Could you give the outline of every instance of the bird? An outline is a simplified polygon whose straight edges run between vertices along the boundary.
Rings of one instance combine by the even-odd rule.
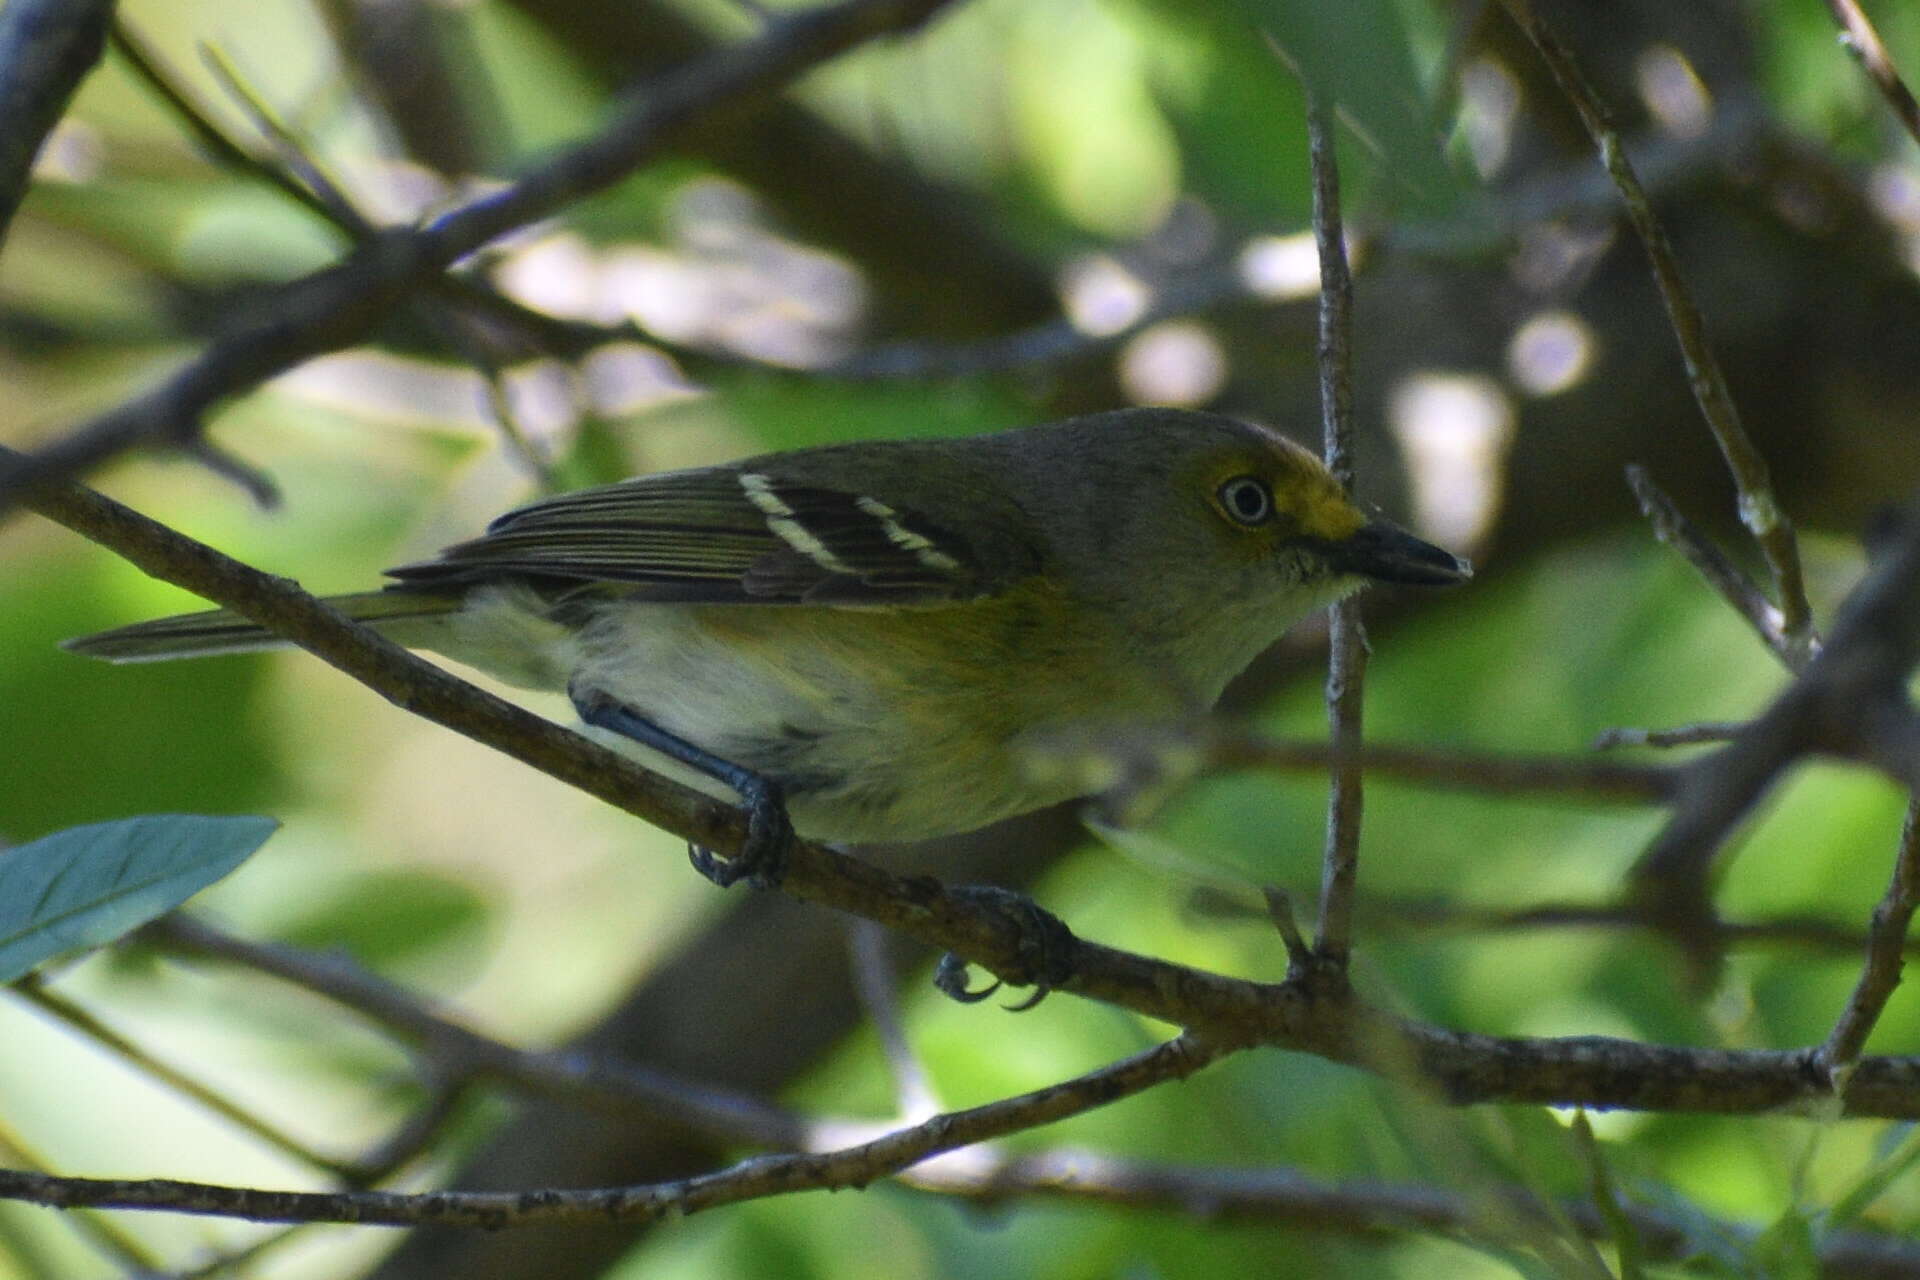
[[[1267,427],[1195,409],[1130,408],[961,438],[865,441],[774,452],[720,465],[651,474],[543,498],[501,515],[479,536],[388,572],[385,587],[325,601],[401,644],[438,653],[518,687],[567,693],[589,734],[675,779],[748,809],[751,836],[733,859],[694,850],[696,867],[723,886],[747,874],[770,883],[793,836],[838,843],[899,842],[957,833],[1072,798],[1085,780],[1031,766],[1032,746],[1062,733],[1097,734],[1210,709],[1228,682],[1298,620],[1374,581],[1439,587],[1467,580],[1470,564],[1359,507],[1315,454]],[[144,622],[67,641],[71,651],[117,663],[262,650],[287,643],[238,615],[217,610]]]

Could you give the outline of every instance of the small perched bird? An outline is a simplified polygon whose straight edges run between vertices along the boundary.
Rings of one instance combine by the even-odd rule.
[[[387,587],[327,602],[403,644],[442,653],[520,687],[564,691],[603,740],[710,794],[746,803],[753,833],[739,857],[695,861],[722,885],[750,872],[772,878],[791,832],[829,841],[900,841],[962,831],[1071,797],[1074,781],[1028,768],[1030,747],[1049,736],[1169,719],[1212,705],[1228,681],[1299,618],[1373,580],[1443,586],[1470,576],[1464,561],[1358,509],[1314,454],[1267,430],[1212,413],[1132,409],[963,439],[855,443],[770,454],[723,465],[651,475],[544,499],[497,518],[482,536],[395,570]],[[67,642],[72,651],[118,662],[261,650],[284,643],[240,617],[221,610],[139,624]]]

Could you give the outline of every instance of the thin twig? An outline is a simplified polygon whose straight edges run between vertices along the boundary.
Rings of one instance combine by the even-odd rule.
[[[1393,1017],[1348,996],[1327,999],[1306,984],[1268,984],[1241,980],[1080,940],[1074,951],[1075,970],[1056,989],[1118,1006],[1232,1044],[1258,1043],[1302,1051],[1405,1078],[1409,1061],[1438,1093],[1454,1103],[1493,1100],[1738,1113],[1775,1109],[1816,1098],[1802,1052],[1671,1049],[1602,1037],[1507,1039],[1480,1036]],[[486,693],[351,624],[303,593],[79,486],[62,485],[35,494],[34,509],[111,547],[141,568],[222,604],[317,654],[396,703],[679,835],[725,854],[738,848],[744,833],[739,810],[650,774],[626,758]],[[900,877],[834,850],[802,842],[792,852],[783,891],[796,899],[870,918],[1018,984],[1034,979],[1021,933],[1000,913],[923,877]],[[1920,1059],[1866,1057],[1846,1083],[1840,1110],[1847,1115],[1920,1117]],[[1816,1097],[1831,1106],[1824,1083]]]
[[[1781,613],[1780,630],[1795,652],[1808,653],[1817,645],[1797,545],[1791,525],[1775,500],[1767,465],[1745,431],[1707,334],[1704,318],[1681,275],[1674,250],[1628,158],[1611,113],[1584,76],[1568,50],[1535,12],[1529,0],[1503,0],[1506,9],[1537,49],[1562,92],[1574,106],[1617,189],[1630,222],[1644,246],[1686,366],[1690,387],[1728,466],[1738,493],[1739,516],[1759,545],[1771,571]]]
[[[189,442],[216,403],[315,356],[357,343],[406,299],[487,243],[604,189],[652,158],[713,109],[781,87],[815,65],[873,38],[922,25],[952,0],[843,0],[835,5],[787,12],[750,39],[719,50],[633,90],[598,132],[554,154],[508,187],[472,198],[421,227],[381,230],[333,265],[288,283],[230,324],[226,332],[151,389],[88,422],[28,458],[16,454],[0,460],[0,513],[16,502],[28,487],[77,473],[137,444]]]
[[[212,110],[201,100],[189,83],[124,15],[114,22],[111,38],[113,48],[135,74],[159,97],[215,162],[270,185],[301,206],[331,222],[335,214],[317,196],[286,173],[244,147],[214,121]]]
[[[1855,988],[1829,1036],[1816,1055],[1821,1065],[1831,1076],[1840,1077],[1850,1070],[1901,979],[1909,928],[1920,899],[1920,799],[1908,807],[1889,886],[1871,918],[1864,966]]]
[[[489,348],[488,339],[468,317],[458,314],[450,307],[428,307],[429,317],[447,340],[476,370],[482,382],[485,405],[508,455],[547,494],[558,490],[559,480],[550,461],[526,431],[512,401],[507,371]],[[475,294],[490,293],[483,286],[473,285]],[[445,280],[450,284],[456,277],[449,276]]]
[[[208,62],[261,134],[274,144],[285,167],[266,162],[221,128],[184,78],[123,19],[114,28],[115,47],[214,158],[244,176],[264,181],[356,242],[366,241],[376,231],[336,180],[327,173],[310,149],[237,74],[225,59],[208,52]],[[505,372],[487,348],[487,342],[459,312],[473,307],[533,335],[548,346],[557,326],[566,325],[505,297],[483,282],[451,272],[430,283],[431,297],[416,300],[423,315],[480,374],[486,388],[487,402],[508,451],[547,492],[556,487],[552,469],[519,425],[506,389]],[[645,337],[630,323],[624,326],[596,326],[592,346],[622,338],[633,340]],[[563,328],[566,354],[578,354],[582,348],[579,333]]]
[[[1595,751],[1603,751],[1626,747],[1643,747],[1664,748],[1730,741],[1745,727],[1745,722],[1710,721],[1698,722],[1657,730],[1632,727],[1610,728],[1597,735],[1590,747]]]
[[[1232,1168],[1139,1160],[1071,1148],[963,1162],[930,1162],[903,1173],[900,1181],[941,1195],[966,1197],[990,1205],[1037,1199],[1171,1212],[1210,1224],[1245,1223],[1277,1224],[1307,1231],[1363,1236],[1386,1232],[1421,1231],[1449,1236],[1490,1234],[1490,1219],[1542,1214],[1539,1198],[1520,1186],[1459,1190],[1428,1185],[1353,1179],[1331,1181],[1288,1167]],[[1818,1245],[1823,1278],[1908,1279],[1920,1272],[1920,1244],[1902,1236],[1848,1230],[1821,1238]],[[1759,1237],[1756,1227],[1707,1220],[1699,1214],[1615,1201],[1649,1259],[1676,1260],[1696,1255],[1703,1229],[1744,1244]],[[1615,1233],[1590,1201],[1571,1199],[1553,1207],[1589,1238],[1609,1238]],[[1489,1211],[1490,1199],[1502,1207],[1499,1216]]]
[[[265,1190],[166,1180],[119,1180],[64,1177],[0,1170],[0,1197],[55,1207],[89,1206],[158,1210],[262,1221],[347,1223],[406,1226],[427,1222],[494,1229],[543,1223],[647,1222],[797,1191],[861,1187],[941,1153],[1045,1125],[1110,1104],[1164,1082],[1187,1078],[1224,1051],[1185,1034],[1144,1052],[1071,1080],[974,1108],[944,1114],[857,1145],[830,1152],[757,1156],[718,1172],[651,1185],[583,1190],[400,1193],[373,1191],[327,1193]]]
[[[555,1097],[597,1110],[622,1110],[652,1117],[668,1115],[689,1128],[730,1142],[745,1141],[776,1148],[804,1148],[814,1127],[798,1115],[775,1106],[601,1055],[521,1050],[486,1036],[432,1011],[418,996],[340,957],[239,938],[191,916],[175,913],[148,927],[141,935],[173,951],[212,957],[272,976],[332,1001],[421,1048],[436,1072],[450,1079],[483,1078],[505,1082],[538,1096]]]
[[[1343,969],[1349,957],[1363,804],[1363,773],[1357,757],[1362,738],[1363,690],[1368,648],[1358,603],[1349,598],[1330,608],[1329,661],[1325,692],[1333,753],[1315,950],[1336,970]],[[1351,354],[1352,279],[1345,254],[1331,111],[1316,89],[1304,80],[1313,196],[1313,224],[1320,269],[1318,361],[1325,461],[1337,481],[1350,492],[1353,488]]]
[[[1438,897],[1366,894],[1359,898],[1356,915],[1371,930],[1392,935],[1422,934],[1504,933],[1558,929],[1641,930],[1658,927],[1638,906],[1616,902],[1544,902],[1517,908],[1478,906]],[[1722,921],[1722,940],[1730,946],[1774,946],[1799,948],[1831,955],[1858,957],[1867,944],[1867,933],[1845,922],[1807,915],[1789,915],[1765,919]],[[1185,906],[1200,918],[1209,920],[1272,923],[1271,911],[1247,896],[1205,886],[1188,895]],[[1905,951],[1920,956],[1920,939],[1909,939]]]
[[[1901,77],[1872,23],[1854,0],[1827,0],[1828,6],[1843,29],[1841,40],[1888,102],[1894,113],[1916,142],[1920,142],[1920,105]]]
[[[1746,621],[1767,647],[1790,670],[1802,670],[1810,656],[1808,647],[1796,644],[1786,629],[1783,615],[1745,573],[1695,527],[1639,465],[1627,466],[1626,477],[1643,513],[1653,527],[1658,540],[1678,551],[1713,589]]]
[[[917,1121],[938,1113],[939,1105],[931,1080],[907,1038],[898,1000],[895,977],[888,956],[888,933],[870,920],[853,920],[848,929],[853,974],[860,999],[879,1036],[882,1050],[894,1081],[899,1117]]]
[[[145,1243],[122,1227],[113,1215],[89,1210],[74,1214],[68,1224],[73,1231],[103,1255],[128,1270],[131,1275],[141,1277],[158,1270],[161,1263]],[[52,1164],[7,1123],[4,1118],[0,1118],[0,1161],[42,1172],[50,1171]],[[43,1276],[52,1274],[44,1269],[33,1273]],[[5,1237],[0,1235],[0,1243],[6,1243]]]
[[[157,1058],[80,1007],[30,977],[15,984],[11,990],[43,1012],[124,1060],[131,1066],[298,1163],[343,1181],[353,1181],[347,1165],[324,1155],[190,1075]]]
[[[1779,697],[1728,745],[1687,766],[1669,821],[1634,866],[1635,894],[1641,906],[1690,945],[1710,945],[1713,925],[1705,872],[1724,837],[1793,762],[1811,753],[1825,753],[1870,764],[1911,789],[1920,790],[1920,723],[1909,703],[1904,684],[1920,659],[1920,503],[1917,499],[1894,520],[1867,573],[1839,610],[1829,641]]]
[[[1280,936],[1288,957],[1290,978],[1303,975],[1313,967],[1314,953],[1302,934],[1297,921],[1290,895],[1282,888],[1275,886],[1264,886],[1263,891],[1266,918]]]
[[[1372,742],[1362,745],[1352,758],[1370,775],[1425,786],[1501,794],[1541,793],[1594,801],[1661,804],[1671,799],[1679,774],[1673,767],[1597,760],[1584,756],[1496,752]],[[1301,772],[1327,769],[1340,755],[1329,743],[1300,739],[1285,739],[1225,730],[1211,733],[1205,743],[1206,761],[1214,768],[1256,767]]]
[[[310,192],[327,218],[358,241],[374,233],[376,227],[358,210],[341,185],[322,166],[311,149],[245,81],[224,53],[211,46],[202,46],[203,61],[236,102],[257,131],[273,146],[285,170]]]

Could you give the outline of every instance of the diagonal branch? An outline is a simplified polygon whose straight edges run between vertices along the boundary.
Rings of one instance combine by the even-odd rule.
[[[1690,930],[1711,920],[1705,908],[1707,866],[1722,840],[1795,759],[1820,752],[1863,760],[1911,788],[1920,789],[1920,722],[1908,702],[1904,683],[1920,660],[1920,501],[1910,503],[1864,577],[1842,607],[1827,644],[1775,701],[1728,744],[1685,769],[1672,817],[1633,868],[1637,891],[1651,914]]]
[[[240,938],[186,914],[174,913],[147,927],[139,935],[176,954],[207,957],[265,974],[329,1000],[418,1048],[433,1072],[454,1082],[477,1077],[504,1083],[533,1096],[556,1097],[596,1111],[673,1117],[676,1122],[730,1142],[749,1141],[768,1147],[808,1147],[817,1129],[802,1116],[741,1094],[716,1089],[602,1054],[521,1049],[485,1035],[430,1009],[419,996],[338,956],[314,954],[290,947]]]
[[[1746,621],[1763,643],[1790,671],[1803,669],[1811,652],[1796,645],[1784,629],[1782,613],[1746,575],[1680,511],[1674,501],[1654,483],[1644,468],[1635,464],[1626,468],[1627,481],[1658,540],[1677,550],[1711,587]]]
[[[1838,1078],[1849,1071],[1901,979],[1909,926],[1920,903],[1920,800],[1908,807],[1890,884],[1870,921],[1866,960],[1854,990],[1828,1038],[1818,1052],[1821,1063]]]
[[[113,0],[13,0],[0,9],[0,246],[30,185],[32,165],[46,138],[65,111],[80,82],[100,60],[115,5]]]
[[[514,184],[459,205],[421,228],[386,230],[360,244],[343,261],[283,286],[158,385],[94,419],[30,458],[0,457],[0,513],[33,484],[76,474],[135,444],[191,442],[214,405],[314,356],[359,342],[407,296],[497,237],[552,214],[618,181],[716,109],[779,88],[809,69],[863,42],[922,24],[952,0],[843,0],[831,6],[785,13],[767,23],[760,34],[643,85],[626,99],[600,131],[540,163]]]
[[[1680,273],[1675,252],[1631,164],[1609,109],[1589,84],[1570,53],[1534,11],[1530,0],[1504,0],[1505,7],[1546,63],[1559,88],[1576,109],[1620,197],[1630,223],[1643,244],[1685,363],[1690,387],[1732,475],[1738,494],[1739,514],[1768,562],[1780,602],[1781,628],[1791,648],[1805,653],[1817,644],[1793,527],[1776,502],[1767,465],[1745,430],[1706,331],[1705,319]]]
[[[1920,143],[1920,105],[1900,75],[1871,21],[1855,0],[1827,0],[1827,4],[1843,31],[1842,42],[1874,83],[1909,134]]]
[[[1304,984],[1247,981],[1080,941],[1064,991],[1112,1004],[1230,1045],[1259,1044],[1306,1052],[1418,1083],[1455,1104],[1494,1100],[1742,1114],[1833,1099],[1825,1074],[1809,1073],[1803,1051],[1725,1052],[1647,1045],[1601,1037],[1523,1039],[1486,1037],[1394,1018],[1349,998],[1322,998]],[[721,852],[736,851],[745,832],[739,810],[653,775],[593,742],[466,683],[341,617],[289,582],[269,577],[82,487],[63,484],[34,495],[34,509],[110,547],[147,572],[198,593],[296,642],[400,706],[479,741],[648,821]],[[1033,980],[1017,926],[976,897],[948,892],[927,877],[904,878],[825,847],[802,843],[794,851],[783,889],[793,897],[877,921],[1019,984]],[[1920,1058],[1862,1058],[1841,1094],[1844,1114],[1920,1118]],[[1845,618],[1828,653],[1849,653]],[[1920,615],[1920,592],[1913,592],[1907,607]],[[1920,575],[1919,536],[1911,568]]]
[[[1130,1058],[1065,1082],[963,1111],[946,1113],[864,1143],[830,1152],[757,1156],[715,1173],[647,1186],[522,1192],[285,1192],[175,1181],[71,1178],[0,1170],[0,1197],[55,1207],[87,1206],[160,1210],[278,1222],[326,1221],[401,1226],[430,1222],[494,1229],[538,1223],[646,1222],[797,1191],[861,1187],[938,1154],[1045,1125],[1118,1101],[1166,1081],[1186,1079],[1225,1051],[1184,1034]]]
[[[1596,1240],[1612,1233],[1590,1201],[1570,1200],[1549,1207],[1531,1190],[1518,1186],[1460,1188],[1364,1179],[1329,1180],[1289,1167],[1232,1168],[1138,1160],[1068,1147],[995,1159],[927,1163],[904,1174],[901,1181],[924,1190],[1001,1205],[1014,1198],[1154,1209],[1187,1215],[1209,1224],[1252,1222],[1283,1225],[1302,1231],[1359,1236],[1404,1231],[1483,1236],[1513,1214],[1544,1221],[1549,1211]],[[1753,1227],[1711,1220],[1676,1203],[1662,1208],[1629,1200],[1619,1207],[1648,1254],[1661,1260],[1697,1259],[1702,1234],[1716,1231],[1729,1240],[1752,1241],[1758,1234]],[[1920,1244],[1893,1234],[1844,1231],[1823,1236],[1818,1248],[1822,1277],[1894,1278],[1920,1274]]]

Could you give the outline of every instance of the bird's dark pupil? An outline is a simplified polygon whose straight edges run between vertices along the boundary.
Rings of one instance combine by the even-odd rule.
[[[1226,495],[1229,506],[1237,517],[1247,522],[1254,522],[1264,518],[1268,510],[1268,498],[1262,486],[1250,479],[1242,479],[1228,484]]]

